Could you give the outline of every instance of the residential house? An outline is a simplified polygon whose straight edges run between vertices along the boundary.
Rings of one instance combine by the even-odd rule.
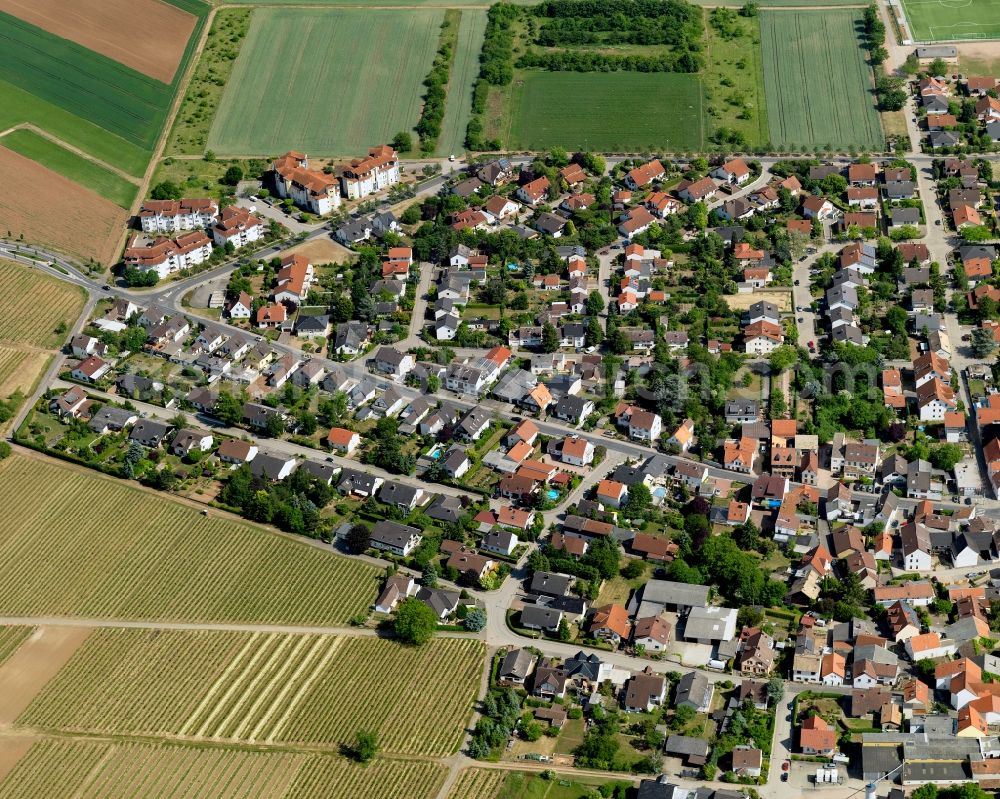
[[[802,753],[808,755],[832,756],[837,750],[837,732],[819,715],[813,715],[804,719],[800,725],[799,746]]]
[[[624,641],[628,641],[631,635],[631,625],[629,619],[628,611],[620,605],[613,604],[595,608],[590,623],[590,632],[593,637],[609,641],[616,645]]]
[[[651,712],[664,704],[667,692],[667,685],[664,676],[653,673],[652,668],[648,666],[640,672],[633,673],[625,685],[624,705],[626,712]]]
[[[549,179],[543,175],[519,187],[516,193],[517,197],[523,202],[531,206],[535,205],[547,197],[551,185]]]
[[[402,557],[406,556],[422,541],[422,533],[416,528],[386,520],[380,520],[373,528],[369,540],[369,546],[390,552]]]
[[[689,671],[683,675],[677,683],[673,707],[689,707],[697,712],[706,713],[710,711],[714,687],[705,675],[696,671]]]
[[[193,453],[201,453],[208,452],[212,447],[214,442],[212,435],[206,432],[188,428],[183,428],[177,431],[170,450],[177,456],[186,457]]]

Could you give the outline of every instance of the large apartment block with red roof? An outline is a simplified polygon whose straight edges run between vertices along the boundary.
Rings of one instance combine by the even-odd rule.
[[[309,168],[306,154],[290,151],[272,163],[275,183],[279,196],[283,198],[291,198],[295,204],[316,214],[323,215],[331,212],[341,205],[341,191],[339,182],[335,176]]]
[[[136,268],[143,272],[155,272],[160,280],[181,270],[199,265],[210,257],[212,250],[211,241],[202,230],[185,233],[173,239],[160,237],[145,245],[137,245],[137,237],[133,236],[126,247],[123,259],[124,266]]]
[[[217,202],[211,199],[182,199],[178,200],[148,200],[143,203],[138,215],[143,231],[147,233],[168,233],[205,229],[215,222],[219,210]]]
[[[212,228],[212,236],[216,246],[224,246],[228,243],[232,243],[237,250],[262,238],[264,234],[264,226],[262,220],[253,215],[252,211],[238,206],[229,206],[223,210],[218,221]]]
[[[340,169],[341,193],[350,199],[359,199],[398,183],[401,178],[399,159],[393,148],[387,145],[382,145],[370,149],[367,157],[355,160]]]

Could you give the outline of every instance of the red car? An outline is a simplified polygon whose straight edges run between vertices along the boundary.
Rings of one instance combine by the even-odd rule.
[[[785,760],[782,764],[782,771],[785,772],[789,771],[790,767],[790,762],[789,760]]]

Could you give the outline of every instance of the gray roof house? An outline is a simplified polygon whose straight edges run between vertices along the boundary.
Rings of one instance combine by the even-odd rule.
[[[536,571],[533,576],[528,591],[533,594],[541,594],[553,596],[562,596],[568,593],[573,580],[572,576],[542,571]]]
[[[446,495],[439,495],[430,506],[426,509],[425,514],[429,517],[440,521],[455,522],[460,520],[465,511],[460,499],[457,497]]]
[[[422,535],[419,529],[387,520],[380,520],[373,528],[369,540],[370,546],[391,552],[400,556],[406,556],[422,541]]]
[[[528,604],[523,607],[520,613],[520,620],[521,626],[530,629],[553,631],[557,630],[563,617],[563,611],[555,609]]]
[[[169,433],[173,429],[170,424],[156,420],[148,419],[141,419],[135,425],[129,435],[129,440],[138,442],[144,446],[152,448],[158,448]]]
[[[523,685],[533,672],[535,663],[535,655],[527,649],[521,648],[508,651],[501,662],[498,672],[498,681],[503,685]]]
[[[710,707],[714,689],[712,684],[704,674],[693,671],[685,674],[677,683],[674,707],[687,706],[698,712],[707,712]]]
[[[920,223],[920,211],[916,208],[894,208],[891,213],[891,227],[900,227],[906,225],[918,226]]]

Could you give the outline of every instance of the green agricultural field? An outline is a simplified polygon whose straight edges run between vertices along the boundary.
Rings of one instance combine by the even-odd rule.
[[[467,125],[470,119],[473,87],[478,75],[479,61],[487,19],[486,11],[482,9],[470,9],[461,11],[457,46],[450,78],[441,135],[438,141],[437,155],[445,156],[463,151]]]
[[[814,6],[820,8],[835,6],[857,6],[862,4],[857,0],[809,0],[758,0],[759,8],[776,8],[791,7],[807,9]],[[697,5],[703,5],[711,7],[720,6],[738,8],[744,6],[745,0],[688,0]]]
[[[520,771],[479,768],[468,768],[461,771],[448,795],[448,799],[536,799],[576,799],[582,796],[596,795],[599,786],[612,786],[616,784],[632,784],[628,778],[612,781],[605,778],[580,776],[570,780],[565,774],[557,780],[549,779],[541,774]]]
[[[873,79],[859,40],[860,10],[826,10],[822,11],[779,11],[761,13],[762,48],[770,139],[774,148],[784,150],[817,149],[881,149],[884,145],[884,136],[873,98]],[[825,76],[821,82],[815,79],[817,73]]]
[[[113,164],[132,175],[141,176],[144,172],[150,155],[140,147],[92,123],[5,81],[0,78],[0,129],[5,129],[29,122],[74,146],[107,163]]]
[[[375,637],[207,631],[147,630],[106,628],[93,631],[70,661],[34,700],[17,722],[34,728],[102,734],[163,735],[259,744],[308,744],[331,750],[350,740],[357,729],[366,728],[378,732],[380,751],[408,755],[444,756],[457,750],[480,683],[485,654],[482,642],[472,639],[439,639],[417,649]]]
[[[137,185],[85,158],[28,129],[18,129],[0,139],[0,144],[33,160],[110,200],[126,210],[130,208],[138,189]]]
[[[148,151],[152,149],[163,123],[172,92],[170,87],[93,51],[48,33],[15,17],[0,12],[0,77],[31,93],[105,129]]]
[[[172,4],[197,17],[197,22],[172,84],[167,85],[82,46],[51,34],[11,15],[0,13],[0,129],[30,123],[63,141],[134,176],[143,175],[189,61],[194,51],[210,7],[201,0],[167,0]]]
[[[1000,6],[996,0],[901,0],[911,35],[915,41],[979,40],[1000,38]]]
[[[382,799],[432,799],[443,784],[447,769],[436,763],[382,759],[359,766],[339,756],[272,751],[251,751],[222,747],[189,746],[175,743],[119,743],[59,738],[39,740],[0,781],[0,799],[54,796],[82,796],[127,799],[142,796],[175,799],[197,796],[201,799],[254,799],[271,796],[275,799],[355,799],[360,796]]]
[[[665,148],[677,151],[701,150],[705,139],[701,85],[697,76],[688,74],[619,72],[599,73],[517,71],[509,96],[509,129],[500,135],[510,149],[545,150],[555,146],[610,152]]]
[[[409,7],[427,6],[441,8],[460,8],[468,6],[483,7],[489,5],[488,0],[230,0],[235,5],[261,5],[270,6],[293,5],[326,6],[333,7],[344,6],[357,7],[372,6],[377,8],[398,6]],[[507,0],[515,5],[532,5],[537,4],[539,0]]]
[[[369,606],[377,593],[379,573],[375,568],[214,513],[205,518],[195,508],[61,462],[16,454],[0,463],[0,505],[6,508],[7,521],[0,530],[0,605],[7,614],[25,616],[64,615],[94,617],[328,625],[342,624]],[[45,502],[38,502],[38,486],[45,486]]]
[[[419,118],[423,80],[431,66],[444,14],[443,9],[394,10],[261,8],[254,12],[249,32],[241,49],[209,135],[208,147],[220,155],[269,156],[294,148],[316,156],[361,155],[371,146],[389,141],[396,132],[413,128]]]

